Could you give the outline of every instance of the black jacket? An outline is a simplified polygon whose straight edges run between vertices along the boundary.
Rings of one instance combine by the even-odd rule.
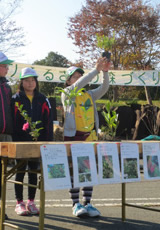
[[[43,127],[38,138],[38,141],[53,141],[53,121],[51,111],[51,107],[49,102],[47,98],[42,94],[36,91],[32,101],[32,104],[24,92],[20,92],[15,94],[12,98],[12,104],[11,102],[12,107],[13,123],[13,141],[31,141],[33,140],[31,135],[29,134],[30,130],[31,129],[27,129],[26,131],[22,130],[23,126],[26,122],[15,105],[15,101],[19,103],[19,105],[23,104],[23,110],[27,110],[26,111],[29,117],[31,117],[32,122],[41,121],[36,127],[37,128]]]
[[[12,132],[12,123],[11,110],[11,106],[10,106],[12,94],[11,89],[7,82],[8,82],[5,77],[0,77],[0,134],[11,134]]]

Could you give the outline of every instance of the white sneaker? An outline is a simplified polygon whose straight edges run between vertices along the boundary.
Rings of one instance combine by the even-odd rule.
[[[87,204],[85,207],[87,211],[88,215],[88,216],[92,217],[96,217],[101,215],[101,213],[94,207],[90,204]]]
[[[78,217],[86,215],[88,215],[87,211],[85,207],[86,206],[81,205],[80,203],[76,203],[73,208],[73,215],[77,216]]]
[[[15,212],[18,214],[16,215],[25,216],[29,215],[28,210],[27,211],[26,206],[24,202],[20,202],[22,203],[16,204]]]

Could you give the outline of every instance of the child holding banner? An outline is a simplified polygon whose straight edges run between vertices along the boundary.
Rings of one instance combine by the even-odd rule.
[[[6,76],[8,72],[9,66],[13,61],[14,60],[9,60],[7,56],[4,53],[0,52],[0,142],[8,142],[12,141],[12,136],[11,138],[12,130],[12,123],[11,110],[11,106],[10,108],[12,94],[11,89],[5,76]],[[1,196],[1,180],[2,168],[1,159],[0,161],[0,198]],[[8,219],[7,215],[5,215],[5,219]]]
[[[20,77],[19,92],[15,94],[12,98],[12,104],[13,126],[13,141],[32,141],[32,137],[30,133],[31,131],[29,125],[21,114],[16,105],[16,103],[23,106],[23,110],[25,110],[27,114],[31,119],[32,122],[41,121],[36,127],[37,129],[42,128],[39,132],[39,136],[37,141],[53,141],[53,124],[50,104],[48,100],[44,95],[39,92],[38,79],[37,81],[38,76],[34,69],[30,68],[24,68],[21,70]],[[40,213],[35,204],[34,200],[36,192],[36,188],[28,186],[28,200],[26,205],[23,199],[23,186],[19,184],[15,184],[15,193],[17,201],[15,212],[19,215],[28,215],[30,214],[35,215]],[[29,161],[25,165],[17,169],[21,171],[25,171],[28,165],[28,170],[34,170],[38,169],[38,165],[39,165],[38,161]],[[28,173],[28,178],[29,184],[37,185],[37,174],[33,173]],[[15,181],[23,182],[25,174],[25,172],[17,172]]]
[[[76,88],[76,91],[80,90],[90,82],[95,76],[99,74],[100,71],[103,71],[103,83],[97,88],[89,91],[85,91],[80,95],[75,97],[73,103],[70,105],[66,103],[69,99],[65,93],[62,93],[61,98],[64,110],[64,141],[96,141],[98,132],[99,124],[98,116],[95,101],[103,96],[107,91],[109,87],[109,83],[108,70],[110,66],[110,62],[108,62],[106,58],[99,58],[96,64],[96,68],[85,76],[82,76],[84,73],[83,69],[74,66],[70,67],[67,71],[65,92],[69,94],[73,90]],[[73,188],[69,190],[73,204],[73,215],[80,217],[86,215],[93,217],[100,216],[100,212],[94,207],[90,203],[92,195],[93,187],[84,187],[82,189],[83,201],[83,205],[79,203],[79,194],[80,188]],[[86,111],[89,118],[90,119],[86,119]]]

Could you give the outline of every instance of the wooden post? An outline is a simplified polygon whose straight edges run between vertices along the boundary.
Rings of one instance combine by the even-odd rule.
[[[125,209],[125,198],[126,194],[125,187],[125,183],[122,183],[122,221],[125,221],[126,216]]]
[[[41,160],[40,167],[41,172],[40,183],[39,181],[40,185],[40,208],[39,223],[39,230],[44,230],[44,222],[45,206],[45,199],[44,184],[43,169],[42,165],[42,161]]]
[[[1,193],[2,191],[1,198],[1,213],[0,228],[2,230],[4,230],[4,226],[3,224],[5,220],[5,211],[6,195],[6,176],[7,162],[7,158],[3,157],[1,158],[2,166],[2,184]]]

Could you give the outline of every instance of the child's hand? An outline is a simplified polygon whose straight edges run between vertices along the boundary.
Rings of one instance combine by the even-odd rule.
[[[103,57],[100,58],[98,59],[96,64],[96,68],[99,73],[104,67],[104,65],[107,61],[106,57],[101,58]]]
[[[111,62],[105,61],[105,63],[103,65],[102,71],[107,72],[110,68]]]

